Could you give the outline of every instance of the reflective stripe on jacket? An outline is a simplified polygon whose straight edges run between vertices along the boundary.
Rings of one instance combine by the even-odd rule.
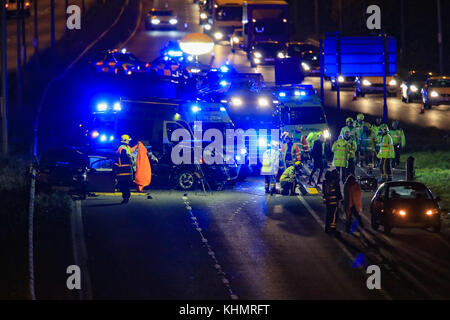
[[[391,159],[395,158],[395,153],[392,138],[389,134],[387,134],[383,136],[381,141],[380,150],[377,155],[377,158],[384,158]]]

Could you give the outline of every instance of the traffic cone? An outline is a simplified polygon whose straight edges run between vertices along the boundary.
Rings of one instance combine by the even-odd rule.
[[[422,101],[421,105],[420,114],[423,114],[424,112],[424,102]]]
[[[356,101],[357,99],[357,93],[356,88],[355,88],[353,96],[352,101]]]

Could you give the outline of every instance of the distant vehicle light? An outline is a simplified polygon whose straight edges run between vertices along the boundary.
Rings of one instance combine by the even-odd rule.
[[[264,137],[260,137],[258,140],[258,146],[261,147],[267,147],[267,139]]]
[[[258,58],[254,58],[254,63],[256,64],[260,64],[261,62],[262,61]]]
[[[301,92],[297,90],[294,92],[295,97],[296,96],[300,96],[301,94]]]
[[[426,215],[431,216],[431,215],[439,213],[438,209],[430,209],[426,211]]]
[[[233,43],[238,44],[240,41],[238,37],[235,36],[233,37],[232,38]]]
[[[214,38],[217,40],[222,40],[223,38],[223,33],[221,32],[218,32],[214,33]]]
[[[183,54],[183,52],[179,50],[170,50],[166,53],[170,56],[173,57],[181,57]]]
[[[410,90],[413,92],[417,92],[418,90],[418,89],[415,85],[411,85]]]
[[[122,110],[120,102],[116,102],[113,106],[113,110],[116,111],[120,111]]]
[[[169,20],[169,23],[172,25],[174,25],[178,23],[178,20],[174,18],[173,18]]]
[[[151,23],[156,25],[160,24],[160,20],[155,18],[151,20]]]
[[[301,65],[304,71],[310,71],[310,67],[307,63],[303,62],[302,61]]]
[[[96,108],[98,112],[103,112],[107,111],[108,105],[105,103],[101,103],[97,104]]]
[[[228,82],[226,80],[222,80],[221,82],[220,80],[220,85],[223,87],[227,86]]]
[[[268,107],[270,103],[268,99],[265,97],[259,97],[258,100],[258,105],[261,107]]]
[[[325,139],[329,139],[331,136],[330,131],[327,129],[323,131],[323,135]]]
[[[201,71],[201,70],[196,68],[192,68],[189,70],[193,73],[200,73]]]
[[[192,62],[194,60],[193,56],[188,56],[187,59],[188,61]]]
[[[284,22],[282,23],[287,23],[287,19],[284,18],[282,21]]]
[[[343,76],[339,76],[338,79],[338,81],[342,83],[343,81],[344,83],[344,77]]]
[[[233,97],[231,100],[232,105],[235,106],[241,106],[243,103],[242,99],[238,97]]]
[[[279,95],[279,97],[285,97],[286,95],[286,93],[284,92],[280,92]]]
[[[399,213],[399,215],[404,216],[406,216],[406,211],[404,210],[400,210]]]
[[[390,80],[389,85],[392,86],[396,86],[397,85],[397,81],[395,79],[391,79],[393,80]]]
[[[254,51],[254,57],[257,58],[262,58],[262,54],[261,53],[256,51],[255,53]]]
[[[431,97],[438,97],[439,96],[438,92],[434,91],[431,92]]]
[[[132,73],[131,69],[130,71],[129,69],[127,72],[127,75],[131,75]]]
[[[100,137],[100,141],[103,142],[105,142],[107,139],[106,135],[104,134],[103,133]]]
[[[362,83],[364,87],[365,86],[371,86],[371,82],[369,80],[365,79],[364,79]]]
[[[196,105],[195,105],[191,108],[192,112],[196,113],[202,110],[201,109],[201,108]]]
[[[109,139],[111,141],[115,140],[114,139],[114,136],[111,135]]]
[[[126,48],[124,48],[120,51],[124,54],[127,52]]]
[[[94,138],[94,139],[98,137],[99,136],[99,132],[97,131],[93,131],[91,134],[92,138]]]
[[[284,53],[283,52],[279,52],[278,51],[277,56],[279,59],[284,59],[285,57]]]
[[[220,107],[220,111],[222,112],[226,112],[226,108],[224,107]]]
[[[200,14],[200,19],[204,20],[208,18],[207,14],[203,12]]]
[[[210,24],[205,24],[204,27],[205,30],[210,31],[212,27]]]
[[[220,69],[221,72],[226,73],[229,71],[229,67],[224,65],[225,66],[221,66]]]
[[[219,102],[223,103],[227,103],[228,101],[224,99]]]

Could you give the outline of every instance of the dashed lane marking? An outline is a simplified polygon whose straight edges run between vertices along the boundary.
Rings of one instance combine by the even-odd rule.
[[[213,260],[214,266],[223,284],[226,288],[232,300],[236,300],[240,298],[234,293],[231,287],[230,282],[226,277],[226,273],[223,271],[222,266],[219,262],[212,247],[209,243],[207,239],[204,235],[201,226],[199,225],[197,217],[194,214],[188,198],[185,194],[182,198],[192,221],[192,223],[195,227],[195,229],[199,234],[204,247],[207,249],[207,253],[211,258]]]

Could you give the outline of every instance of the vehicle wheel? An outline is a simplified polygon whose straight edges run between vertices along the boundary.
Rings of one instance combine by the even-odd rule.
[[[371,214],[371,226],[373,230],[378,230],[379,228],[379,224],[376,220],[374,214]]]
[[[384,232],[386,235],[390,235],[392,230],[392,226],[390,226],[388,222],[385,222],[384,225]]]
[[[175,184],[178,189],[185,190],[190,190],[194,189],[196,185],[197,179],[193,171],[182,171],[176,176],[175,180]]]

